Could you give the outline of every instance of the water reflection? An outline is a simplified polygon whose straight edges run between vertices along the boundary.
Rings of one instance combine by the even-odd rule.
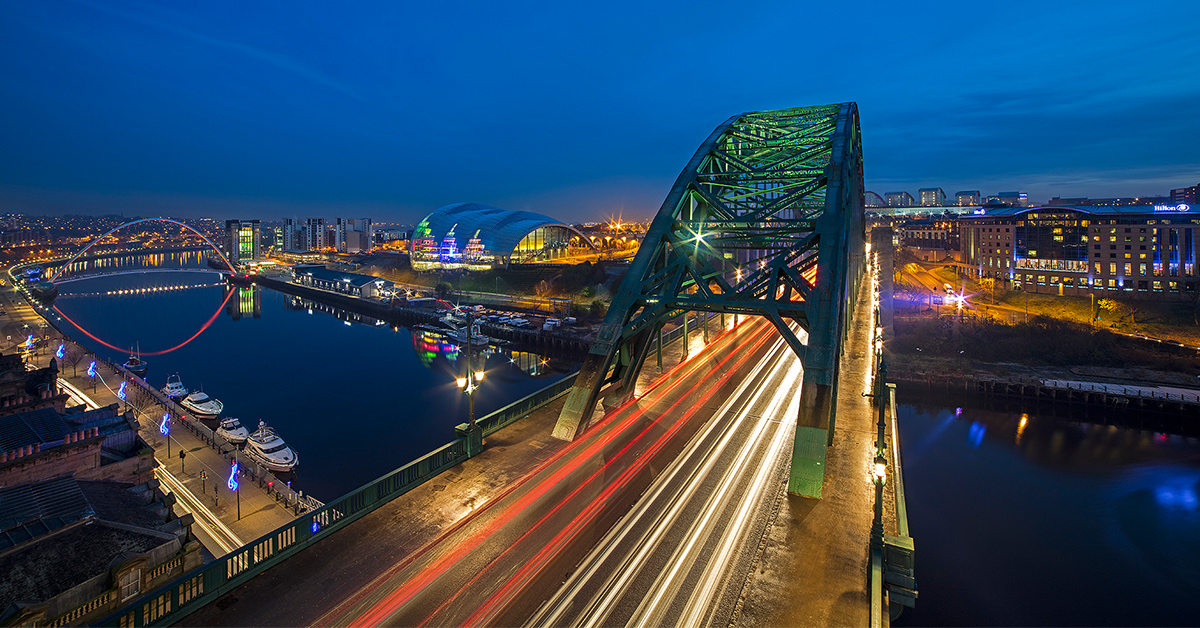
[[[260,318],[262,310],[261,299],[261,288],[256,285],[246,286],[238,286],[230,284],[225,287],[227,294],[232,291],[236,294],[226,300],[225,311],[235,322],[246,315],[256,319]]]
[[[1094,413],[1095,422],[1046,416],[1034,408],[934,405],[925,396],[920,404],[902,404],[899,416],[910,527],[921,549],[918,570],[922,599],[917,609],[906,612],[896,625],[1165,625],[1193,623],[1191,598],[1200,586],[1200,442],[1191,433],[1194,428],[1179,425],[1176,433],[1140,428],[1139,419],[1107,411]]]
[[[76,260],[65,268],[59,276],[60,281],[71,279],[73,275],[102,274],[120,271],[185,269],[206,267],[211,250],[205,247],[202,249],[167,252],[163,253],[123,253],[105,254],[95,257]]]

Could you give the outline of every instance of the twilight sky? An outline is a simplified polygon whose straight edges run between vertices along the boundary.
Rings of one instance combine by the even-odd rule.
[[[444,203],[472,201],[541,212],[572,222],[614,215],[652,217],[682,167],[715,126],[737,112],[857,100],[862,121],[867,189],[880,192],[926,188],[1027,191],[1032,198],[1161,194],[1200,180],[1200,1],[823,2],[623,3],[213,1],[186,3],[112,1],[0,0],[0,211],[232,217],[342,216],[411,223]]]

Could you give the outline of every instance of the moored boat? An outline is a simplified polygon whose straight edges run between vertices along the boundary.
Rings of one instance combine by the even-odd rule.
[[[284,472],[294,469],[298,464],[298,456],[265,422],[260,420],[258,429],[247,437],[244,452],[255,462],[272,471]]]
[[[219,426],[216,430],[216,434],[222,437],[229,442],[235,444],[240,444],[245,442],[249,435],[249,431],[242,425],[239,419],[232,417],[222,418]]]
[[[131,353],[128,360],[123,363],[123,367],[127,370],[136,375],[144,377],[148,370],[148,363],[140,358],[137,353],[131,351]]]
[[[196,391],[187,395],[180,403],[185,408],[193,413],[197,418],[206,419],[214,419],[218,417],[223,410],[223,404],[218,400],[210,397],[202,391]]]
[[[162,393],[173,400],[178,400],[188,395],[189,391],[182,383],[178,374],[168,377],[166,384],[162,390]]]

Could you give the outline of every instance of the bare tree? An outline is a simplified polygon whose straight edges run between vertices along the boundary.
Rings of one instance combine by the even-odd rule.
[[[80,346],[72,343],[69,348],[65,348],[63,362],[72,367],[72,377],[77,377],[77,367],[83,360],[86,354],[85,350]]]

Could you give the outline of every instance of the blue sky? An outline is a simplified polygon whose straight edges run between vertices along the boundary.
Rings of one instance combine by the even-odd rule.
[[[855,100],[861,109],[867,188],[878,192],[925,187],[1029,192],[1032,198],[1162,194],[1200,179],[1200,2],[792,2],[696,3],[240,2],[0,1],[0,211],[235,217],[370,216],[379,221],[413,222],[437,206],[464,200],[535,211],[574,221],[615,214],[650,218],[696,147],[716,125],[737,112]]]

